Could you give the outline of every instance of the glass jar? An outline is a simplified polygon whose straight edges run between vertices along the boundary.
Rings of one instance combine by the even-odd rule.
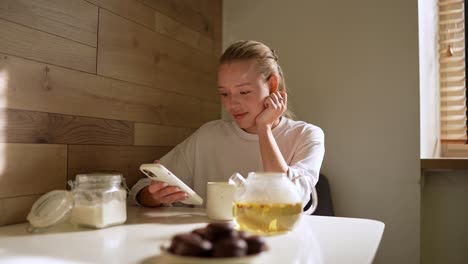
[[[43,232],[53,227],[61,226],[65,226],[71,223],[79,226],[83,226],[95,228],[103,228],[109,226],[121,224],[126,221],[126,189],[125,180],[120,174],[92,173],[90,174],[80,174],[76,176],[75,181],[68,182],[72,189],[71,191],[61,190],[53,190],[41,196],[33,205],[27,217],[29,224],[27,230],[30,232]]]
[[[96,228],[102,228],[115,225],[123,224],[126,220],[126,191],[122,186],[122,176],[113,174],[80,174],[75,177],[75,182],[71,182],[74,205],[71,211],[71,223],[81,226]]]

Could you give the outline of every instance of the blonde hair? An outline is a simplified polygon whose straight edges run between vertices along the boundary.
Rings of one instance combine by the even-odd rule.
[[[283,72],[278,62],[278,57],[273,49],[260,42],[251,40],[242,40],[234,43],[229,46],[220,57],[219,62],[220,64],[233,62],[236,61],[255,60],[258,67],[258,70],[267,81],[273,73],[277,74],[279,79],[278,82],[278,90],[286,93],[286,85]],[[283,115],[289,118],[293,118],[295,117],[293,113],[290,109],[287,109]]]

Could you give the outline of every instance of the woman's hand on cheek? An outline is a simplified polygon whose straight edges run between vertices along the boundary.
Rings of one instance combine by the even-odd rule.
[[[257,130],[258,129],[272,128],[276,121],[283,115],[287,108],[287,94],[283,92],[278,91],[270,94],[264,101],[264,105],[265,109],[257,116],[256,121]]]

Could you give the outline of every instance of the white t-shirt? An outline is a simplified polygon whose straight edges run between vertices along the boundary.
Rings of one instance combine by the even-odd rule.
[[[216,120],[205,124],[162,158],[159,162],[169,169],[204,199],[206,199],[206,184],[210,181],[227,181],[233,173],[238,172],[246,177],[249,172],[256,172],[263,171],[263,166],[258,139],[258,135],[245,132],[234,121]],[[324,133],[319,127],[300,121],[295,121],[288,118],[282,117],[279,124],[272,131],[279,148],[289,168],[288,175],[304,195],[302,196],[304,206],[308,203],[312,187],[317,183],[320,169],[324,155]],[[132,188],[132,195],[134,200],[137,193],[152,181],[148,177],[138,181]]]

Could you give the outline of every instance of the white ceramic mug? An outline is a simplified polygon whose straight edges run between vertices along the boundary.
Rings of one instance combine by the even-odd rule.
[[[227,182],[207,182],[207,196],[206,209],[207,217],[213,220],[233,220],[232,208],[234,199],[235,185],[231,184]]]

